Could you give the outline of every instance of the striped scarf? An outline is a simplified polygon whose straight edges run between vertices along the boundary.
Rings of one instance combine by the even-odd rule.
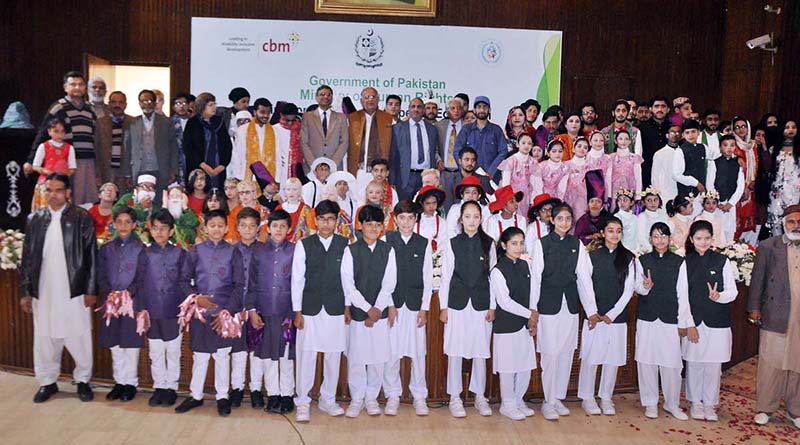
[[[123,126],[124,118],[117,120],[112,117],[111,149],[111,157],[110,166],[113,168],[120,168],[121,164],[122,149],[123,143]]]

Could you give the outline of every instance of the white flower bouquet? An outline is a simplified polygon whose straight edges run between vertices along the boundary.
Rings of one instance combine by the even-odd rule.
[[[756,251],[755,247],[742,241],[738,241],[720,247],[715,250],[726,256],[731,262],[737,282],[741,282],[749,286],[751,281]]]
[[[16,270],[19,266],[21,262],[22,252],[24,237],[24,233],[20,231],[8,229],[0,233],[0,269],[7,270]]]

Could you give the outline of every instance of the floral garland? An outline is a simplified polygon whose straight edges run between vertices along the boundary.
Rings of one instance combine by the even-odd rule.
[[[21,263],[23,244],[25,236],[22,231],[9,229],[2,232],[0,232],[0,269],[5,270],[15,270],[19,267]]]

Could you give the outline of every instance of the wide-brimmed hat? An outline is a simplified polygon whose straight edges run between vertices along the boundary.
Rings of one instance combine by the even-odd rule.
[[[474,175],[470,175],[463,178],[461,183],[457,184],[454,188],[454,196],[458,199],[462,199],[462,193],[464,188],[469,187],[477,187],[479,190],[481,196],[478,200],[485,199],[486,195],[486,192],[478,177]]]
[[[437,199],[437,203],[440,205],[445,201],[446,197],[446,192],[441,189],[431,185],[425,185],[419,190],[417,195],[415,201],[418,205],[422,206],[425,199],[429,196],[435,196]]]
[[[536,196],[533,200],[532,205],[529,209],[528,214],[528,219],[531,221],[535,220],[540,208],[547,204],[556,205],[561,203],[560,199],[551,195],[547,193],[543,193]]]
[[[489,204],[489,210],[492,212],[496,212],[504,208],[509,201],[513,198],[518,202],[522,201],[524,197],[524,192],[521,191],[515,192],[509,184],[496,190],[494,194],[495,200]]]

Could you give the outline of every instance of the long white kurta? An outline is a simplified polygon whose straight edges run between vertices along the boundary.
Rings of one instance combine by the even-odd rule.
[[[449,238],[453,238],[462,232],[462,227],[459,221],[461,211],[461,207],[464,202],[465,201],[461,200],[452,205],[446,217],[447,227],[447,234]],[[488,206],[481,205],[482,221],[482,225],[485,231],[487,222],[491,216],[491,212],[489,211]]]
[[[527,221],[525,217],[515,213],[511,218],[507,219],[503,218],[501,212],[491,215],[484,225],[486,233],[496,241],[499,241],[501,235],[504,230],[510,227],[517,227],[525,233],[527,229]]]
[[[688,297],[688,287],[686,267],[684,262],[679,269],[678,281],[675,285],[678,299],[678,325],[667,324],[659,320],[651,321],[637,320],[635,360],[639,363],[674,368],[682,369],[683,365],[678,327],[685,328],[693,325],[692,317]],[[640,298],[648,296],[649,290],[644,288],[643,283],[645,278],[642,265],[637,258],[636,263],[636,285],[635,289]]]
[[[84,306],[84,299],[82,295],[71,298],[69,280],[61,224],[62,214],[65,207],[58,211],[50,210],[51,220],[45,235],[38,287],[38,298],[34,298],[32,302],[34,326],[34,335],[53,338],[61,338],[78,337],[91,332],[91,309]]]
[[[620,210],[613,215],[622,220],[623,228],[623,233],[622,242],[623,246],[632,252],[635,252],[638,248],[637,240],[638,232],[638,217],[629,211]]]
[[[560,311],[554,315],[540,314],[537,329],[537,349],[540,353],[557,355],[577,349],[578,329],[578,314],[573,314],[568,311],[566,297],[562,296],[562,305]],[[578,259],[575,270],[579,298],[586,314],[591,315],[596,314],[597,310],[592,280],[592,267],[590,258],[585,248],[581,245],[578,251]],[[541,240],[537,240],[533,245],[532,260],[531,286],[534,291],[530,306],[538,307],[544,262]]]
[[[411,310],[407,304],[398,309],[398,315],[394,325],[390,330],[391,358],[396,359],[403,357],[409,357],[413,360],[420,359],[424,360],[426,353],[426,326],[417,327],[417,316],[420,312]],[[422,272],[423,276],[423,286],[421,310],[429,311],[433,288],[432,283],[433,277],[432,254],[431,243],[428,242],[424,255]],[[410,237],[401,236],[404,242],[408,242]]]
[[[366,326],[365,322],[352,320],[348,327],[348,334],[347,357],[350,364],[380,364],[388,362],[391,356],[388,319],[380,319],[371,328]],[[342,285],[345,293],[345,303],[361,310],[367,312],[373,307],[356,287],[354,279],[353,260],[349,247],[346,247],[343,256],[341,270]],[[381,288],[375,302],[374,307],[382,311],[392,304],[392,297],[396,284],[396,263],[394,250],[390,249],[388,260],[381,283]],[[376,243],[368,246],[370,250],[374,250]]]
[[[581,349],[580,358],[591,365],[603,365],[622,366],[626,364],[627,358],[627,323],[617,323],[607,324],[603,322],[598,323],[592,331],[588,327],[588,321],[584,321],[581,339]],[[633,294],[635,285],[635,271],[634,262],[631,261],[628,268],[628,273],[624,283],[622,295],[613,308],[606,313],[611,320],[615,320],[627,306]]]
[[[439,293],[440,309],[447,309],[448,321],[445,326],[444,337],[444,353],[449,356],[467,358],[489,358],[492,332],[492,323],[485,320],[488,311],[478,311],[473,308],[471,300],[463,310],[448,309],[450,282],[454,272],[455,258],[449,242],[443,251],[442,268],[442,283]],[[496,253],[494,249],[490,249],[490,268],[496,263]],[[493,310],[496,308],[496,303],[490,290],[490,299],[489,308]]]
[[[323,307],[317,315],[304,315],[304,328],[298,331],[298,347],[306,351],[329,352],[343,352],[346,348],[346,327],[344,315],[329,315]],[[295,312],[301,311],[303,291],[306,279],[306,256],[302,242],[297,242],[293,259],[291,284],[292,290],[292,307]],[[333,237],[326,238],[320,237],[320,241],[327,251],[330,247]],[[303,342],[299,341],[299,336],[303,336]]]
[[[732,334],[731,328],[711,328],[702,323],[697,327],[699,334],[699,343],[691,343],[684,337],[681,341],[683,358],[688,361],[694,362],[717,363],[724,363],[731,360]],[[721,304],[730,303],[736,299],[738,292],[732,267],[729,260],[726,260],[723,269],[723,286],[724,290],[720,292],[720,297],[717,303]],[[695,325],[692,319],[691,326]]]
[[[537,368],[534,339],[531,335],[526,326],[517,331],[512,333],[493,334],[493,373],[514,373],[532,370]],[[495,268],[490,275],[490,290],[498,306],[507,312],[529,319],[535,307],[530,305],[526,308],[511,298],[505,277],[499,269]],[[530,301],[533,301],[534,288],[530,287]]]
[[[432,241],[435,240],[437,243],[437,249],[441,250],[446,242],[448,242],[451,237],[448,231],[448,223],[446,219],[436,214],[429,216],[423,213],[421,213],[418,225],[415,225],[414,231],[418,234]],[[437,220],[438,222],[438,231],[437,228]]]

